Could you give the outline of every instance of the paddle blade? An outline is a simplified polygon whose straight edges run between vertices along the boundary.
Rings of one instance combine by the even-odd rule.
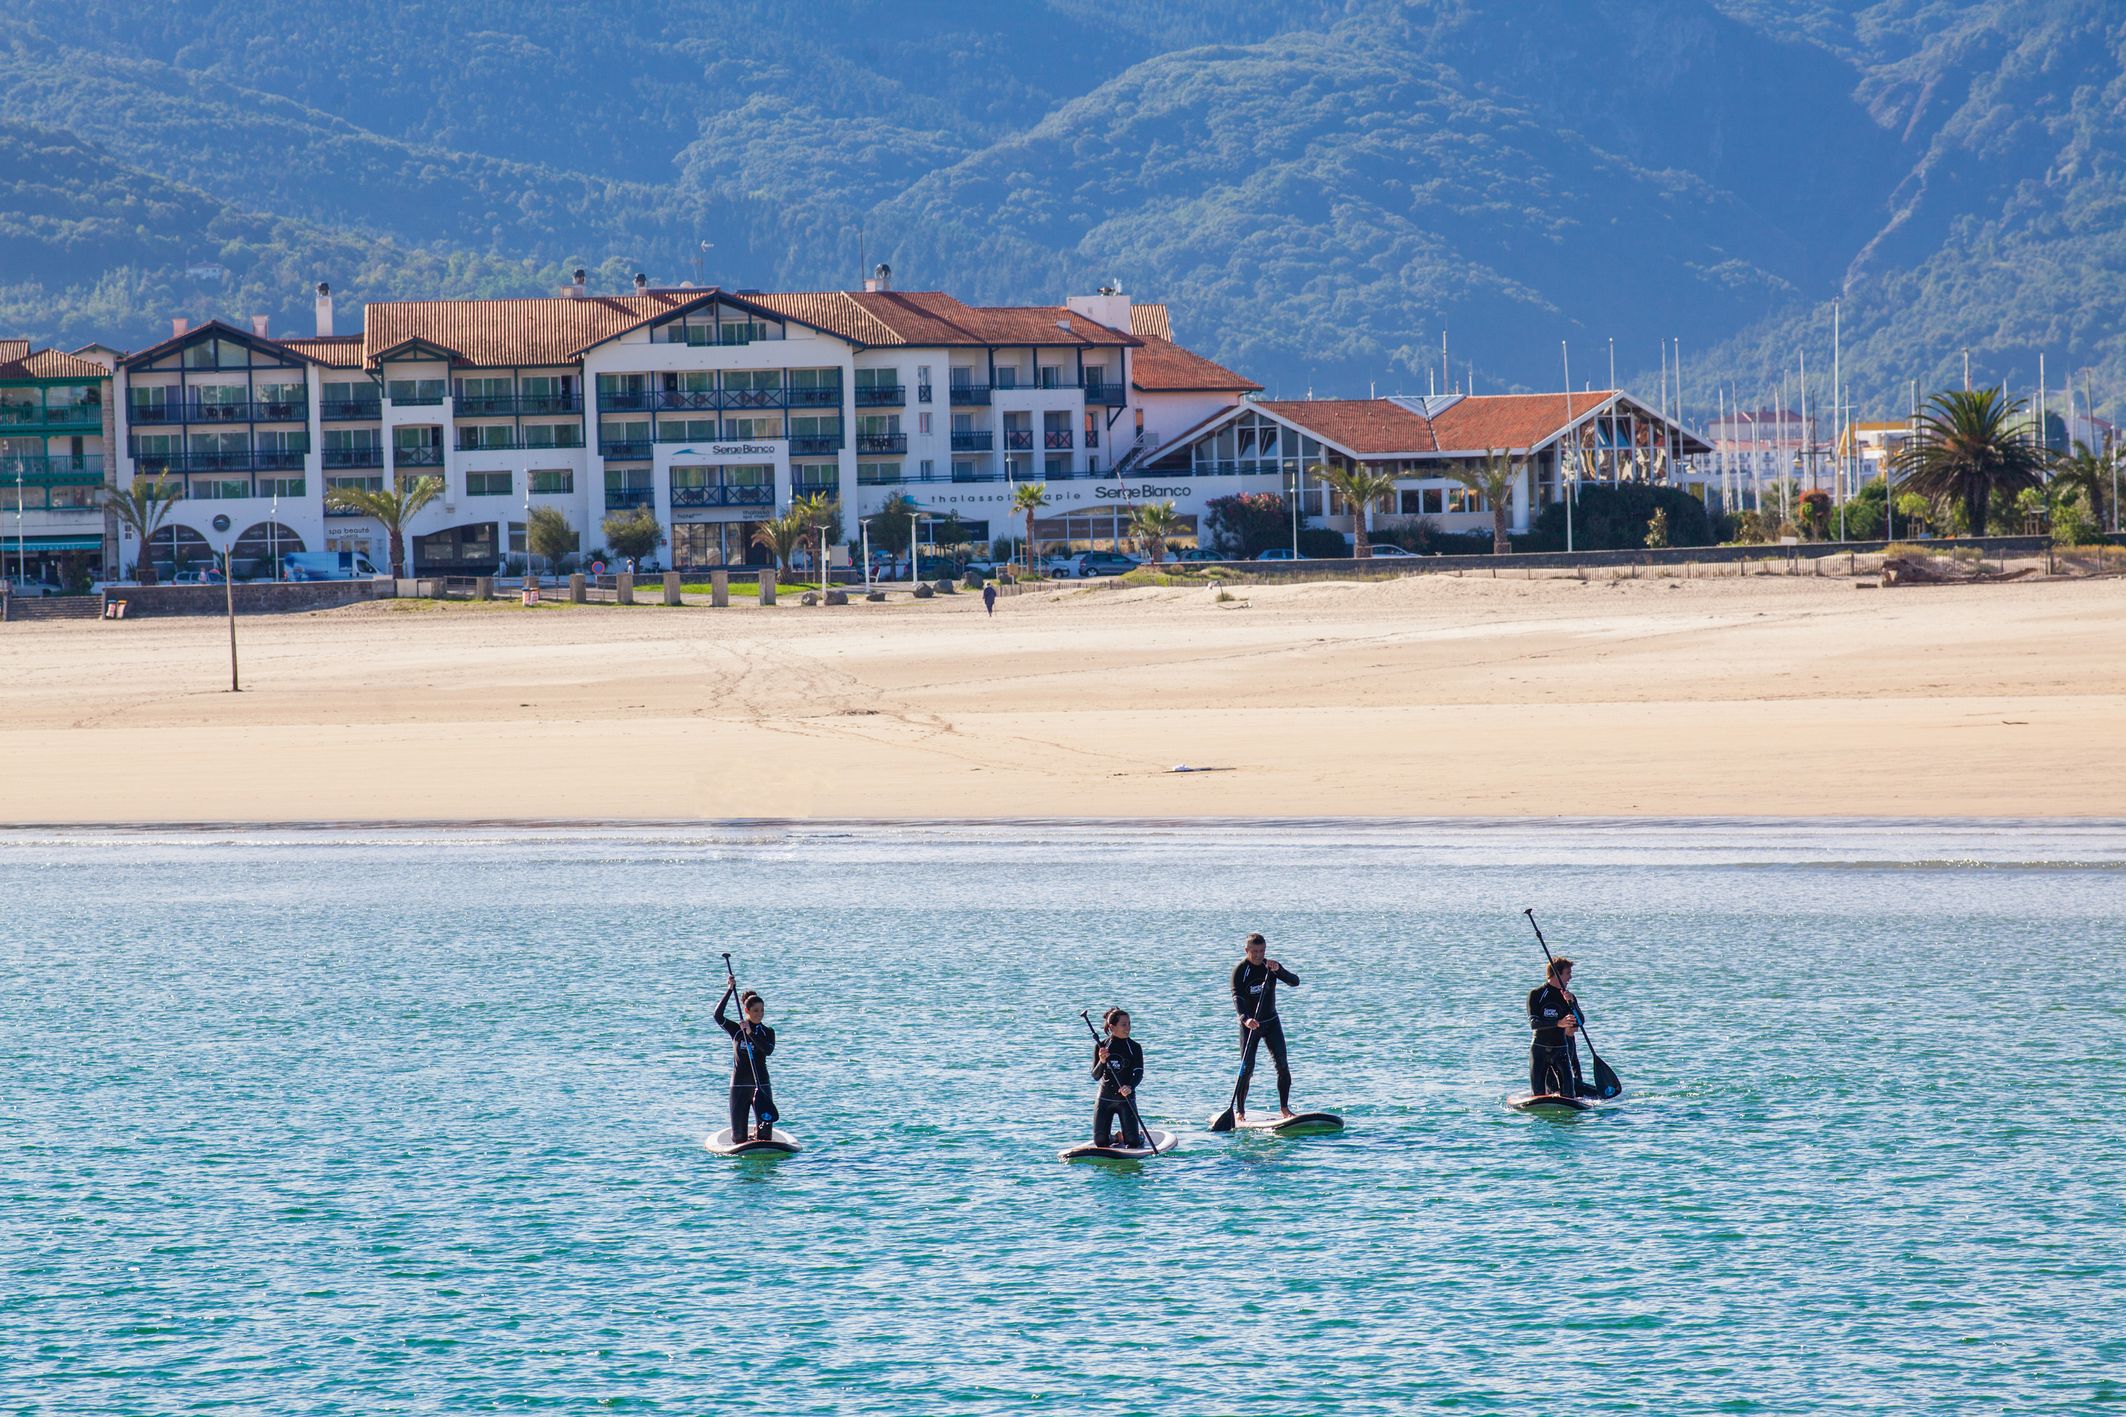
[[[1604,1100],[1612,1100],[1621,1095],[1623,1086],[1615,1071],[1595,1054],[1592,1058],[1595,1081],[1593,1094]]]
[[[1223,1133],[1233,1131],[1236,1125],[1235,1110],[1230,1103],[1225,1110],[1210,1122],[1209,1129],[1212,1133]]]

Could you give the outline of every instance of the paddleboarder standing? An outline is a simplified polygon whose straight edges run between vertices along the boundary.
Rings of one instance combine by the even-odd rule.
[[[1530,992],[1527,1002],[1528,1017],[1534,1033],[1531,1050],[1530,1083],[1532,1094],[1577,1097],[1583,1095],[1577,1051],[1573,1041],[1577,1028],[1577,1001],[1569,986],[1573,970],[1573,960],[1559,955],[1548,962],[1545,983]]]
[[[1269,1048],[1275,1069],[1281,1118],[1293,1116],[1289,1103],[1292,1080],[1288,1064],[1286,1040],[1276,1006],[1275,992],[1278,982],[1297,987],[1299,979],[1276,960],[1267,957],[1265,936],[1252,932],[1245,941],[1244,956],[1231,973],[1232,1002],[1239,1017],[1242,1061],[1232,1109],[1235,1120],[1245,1118],[1245,1105],[1258,1046]]]
[[[729,1097],[732,1142],[743,1142],[749,1136],[749,1121],[757,1117],[758,1131],[751,1133],[755,1140],[765,1141],[773,1139],[773,1127],[778,1116],[771,1093],[767,1059],[775,1047],[774,1030],[764,1023],[764,1000],[750,988],[739,998],[740,1018],[734,1021],[725,1012],[738,987],[733,976],[720,999],[713,1017],[734,1043],[734,1058]]]
[[[1130,1014],[1116,1006],[1107,1010],[1102,1019],[1108,1036],[1097,1043],[1091,1072],[1100,1082],[1093,1127],[1095,1146],[1109,1147],[1115,1124],[1119,1122],[1123,1147],[1140,1148],[1147,1144],[1138,1127],[1133,1095],[1143,1076],[1143,1050],[1131,1037]]]

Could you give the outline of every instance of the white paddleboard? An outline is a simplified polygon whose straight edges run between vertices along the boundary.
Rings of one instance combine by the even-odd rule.
[[[1061,1160],[1068,1161],[1090,1160],[1140,1160],[1173,1150],[1178,1144],[1178,1135],[1162,1129],[1146,1128],[1147,1138],[1152,1145],[1134,1148],[1117,1145],[1102,1147],[1089,1143],[1067,1149],[1059,1154]]]
[[[713,1154],[728,1156],[793,1154],[803,1149],[794,1138],[779,1128],[771,1129],[771,1140],[745,1140],[734,1143],[731,1129],[727,1126],[705,1140],[704,1145]]]
[[[1508,1097],[1506,1105],[1516,1110],[1535,1112],[1583,1112],[1592,1110],[1593,1105],[1589,1100],[1558,1094],[1534,1094]]]
[[[1235,1121],[1236,1129],[1261,1132],[1280,1136],[1323,1134],[1343,1130],[1344,1123],[1340,1116],[1324,1112],[1302,1112],[1289,1117],[1281,1117],[1274,1114],[1255,1114]]]

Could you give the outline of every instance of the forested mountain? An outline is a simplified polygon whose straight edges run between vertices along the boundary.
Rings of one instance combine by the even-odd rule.
[[[348,307],[364,298],[546,292],[580,264],[607,290],[643,269],[656,281],[796,288],[847,286],[884,259],[902,283],[988,300],[1052,300],[1115,278],[1140,298],[1170,301],[1181,337],[1286,394],[1425,388],[1447,330],[1453,378],[1487,389],[1557,383],[1561,340],[1570,341],[1576,382],[1605,379],[1610,338],[1622,373],[1647,387],[1662,339],[1681,339],[1693,412],[1725,380],[1755,397],[1807,350],[1812,378],[1829,371],[1831,299],[1841,296],[1848,378],[1862,399],[1901,408],[1906,381],[1943,382],[1969,347],[1979,376],[2028,387],[2043,349],[2055,376],[2087,367],[2107,406],[2126,398],[2126,8],[2105,0],[1555,0],[1124,5],[1058,0],[1016,6],[779,0],[657,5],[189,0],[156,8],[104,0],[18,0],[0,57],[0,330],[58,342],[147,343],[176,315],[270,313],[277,329],[306,327],[311,282],[330,279]]]

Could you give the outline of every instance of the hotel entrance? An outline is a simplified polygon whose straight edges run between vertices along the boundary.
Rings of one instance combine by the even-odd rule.
[[[675,570],[708,569],[723,567],[767,567],[773,564],[772,552],[753,543],[753,536],[762,523],[756,520],[680,522],[672,526],[670,542],[671,564]]]

